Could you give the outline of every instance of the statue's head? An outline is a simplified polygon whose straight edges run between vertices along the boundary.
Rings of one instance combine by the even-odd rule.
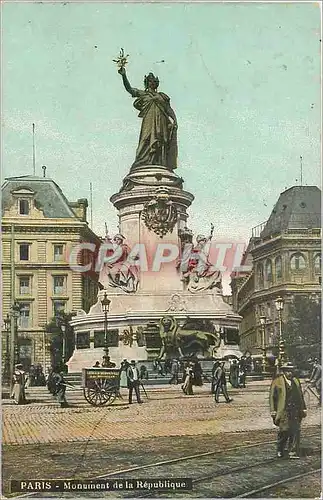
[[[196,242],[199,244],[204,244],[208,241],[207,240],[206,236],[202,235],[198,235],[196,238]]]
[[[120,245],[124,242],[125,238],[124,236],[120,234],[116,234],[113,239],[114,240],[112,241],[118,245]]]
[[[158,88],[159,84],[159,79],[154,74],[150,72],[148,75],[145,75],[144,82],[144,86],[146,90],[150,88],[154,90],[155,90]]]
[[[173,322],[172,318],[167,316],[164,316],[161,320],[161,324],[163,327],[165,332],[169,332],[170,328],[171,329]]]

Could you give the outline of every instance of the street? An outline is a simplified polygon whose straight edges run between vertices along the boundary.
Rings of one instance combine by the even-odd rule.
[[[194,388],[195,394],[191,396],[184,396],[179,386],[148,387],[148,396],[143,405],[127,405],[127,391],[123,391],[123,399],[116,401],[112,406],[99,408],[77,404],[65,409],[55,406],[33,403],[23,406],[3,405],[3,459],[4,493],[8,492],[8,479],[91,478],[127,469],[208,452],[226,452],[229,448],[253,445],[260,442],[267,442],[257,452],[270,459],[275,458],[275,443],[276,431],[269,414],[268,401],[269,381],[250,382],[246,389],[229,390],[234,402],[227,404],[223,401],[216,406],[209,390],[209,384]],[[319,434],[320,410],[312,407],[303,423],[303,436]],[[256,449],[247,447],[242,454],[234,451],[222,458],[223,464],[240,463],[253,458]],[[190,462],[186,462],[184,474],[172,476],[170,468],[161,476],[170,477],[190,477],[199,467],[190,468]],[[306,491],[317,497],[317,482],[309,478]],[[142,472],[148,477],[161,477],[159,470],[153,476],[154,468]],[[320,443],[316,441],[307,445],[316,449]],[[132,472],[131,477],[140,477],[136,472]],[[194,497],[195,486],[189,495]],[[215,494],[211,487],[208,496]],[[297,467],[303,468],[299,461]],[[305,459],[312,460],[313,456]]]

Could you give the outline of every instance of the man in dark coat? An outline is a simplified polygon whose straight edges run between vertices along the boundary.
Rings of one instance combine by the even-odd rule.
[[[247,372],[246,360],[245,356],[242,356],[239,362],[239,386],[245,388],[246,386],[246,370]]]
[[[279,459],[283,457],[286,444],[290,458],[299,458],[300,434],[300,429],[301,421],[306,415],[306,408],[300,383],[298,379],[293,375],[294,367],[291,363],[287,363],[281,367],[280,373],[274,379],[271,384],[269,397],[271,414],[274,424],[279,428],[277,440],[277,455]]]
[[[219,404],[219,397],[221,393],[225,396],[226,403],[230,403],[233,399],[229,397],[227,390],[226,379],[225,369],[224,367],[225,361],[223,360],[221,361],[220,361],[217,367],[214,372],[213,378],[214,380],[213,384],[215,397],[215,402]]]
[[[232,359],[230,366],[229,382],[233,388],[238,388],[239,386],[239,367],[238,363],[236,359]]]
[[[137,369],[135,360],[131,360],[131,362],[130,366],[128,366],[126,374],[127,374],[127,379],[129,391],[129,404],[132,404],[132,398],[133,390],[134,388],[137,400],[137,401],[140,405],[142,402],[139,389],[140,383],[140,374],[138,368]]]
[[[48,372],[47,383],[47,387],[49,392],[53,395],[55,394],[56,388],[54,379],[54,375],[55,373],[53,368],[50,368]]]
[[[61,367],[63,368],[57,368],[53,370],[52,378],[55,385],[55,392],[54,394],[57,398],[58,403],[59,403],[62,408],[65,408],[69,406],[66,400],[65,394],[66,390],[66,382],[64,378],[65,372],[65,367]]]

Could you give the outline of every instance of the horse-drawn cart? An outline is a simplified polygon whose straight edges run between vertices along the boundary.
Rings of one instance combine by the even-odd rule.
[[[111,405],[119,394],[120,386],[120,373],[119,369],[113,368],[84,368],[82,371],[82,387],[84,396],[87,402],[94,406]]]

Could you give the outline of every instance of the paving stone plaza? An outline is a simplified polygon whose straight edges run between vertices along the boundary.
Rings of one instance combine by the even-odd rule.
[[[37,402],[18,407],[10,404],[3,406],[3,445],[10,445],[59,443],[97,440],[109,442],[118,439],[130,440],[135,438],[209,435],[212,440],[218,435],[227,432],[241,432],[253,430],[270,430],[274,429],[270,416],[268,402],[269,381],[256,381],[249,384],[246,389],[236,389],[229,391],[234,401],[228,405],[223,401],[216,405],[210,391],[209,384],[196,388],[193,396],[184,396],[179,386],[150,386],[147,390],[148,399],[144,397],[144,405],[127,405],[127,390],[123,391],[124,396],[109,407],[92,407],[84,402],[71,403],[70,408],[62,409],[55,403],[45,405]],[[304,427],[320,423],[320,412],[318,408],[309,410],[309,415],[304,421]],[[73,394],[73,390],[67,390],[67,398]]]

